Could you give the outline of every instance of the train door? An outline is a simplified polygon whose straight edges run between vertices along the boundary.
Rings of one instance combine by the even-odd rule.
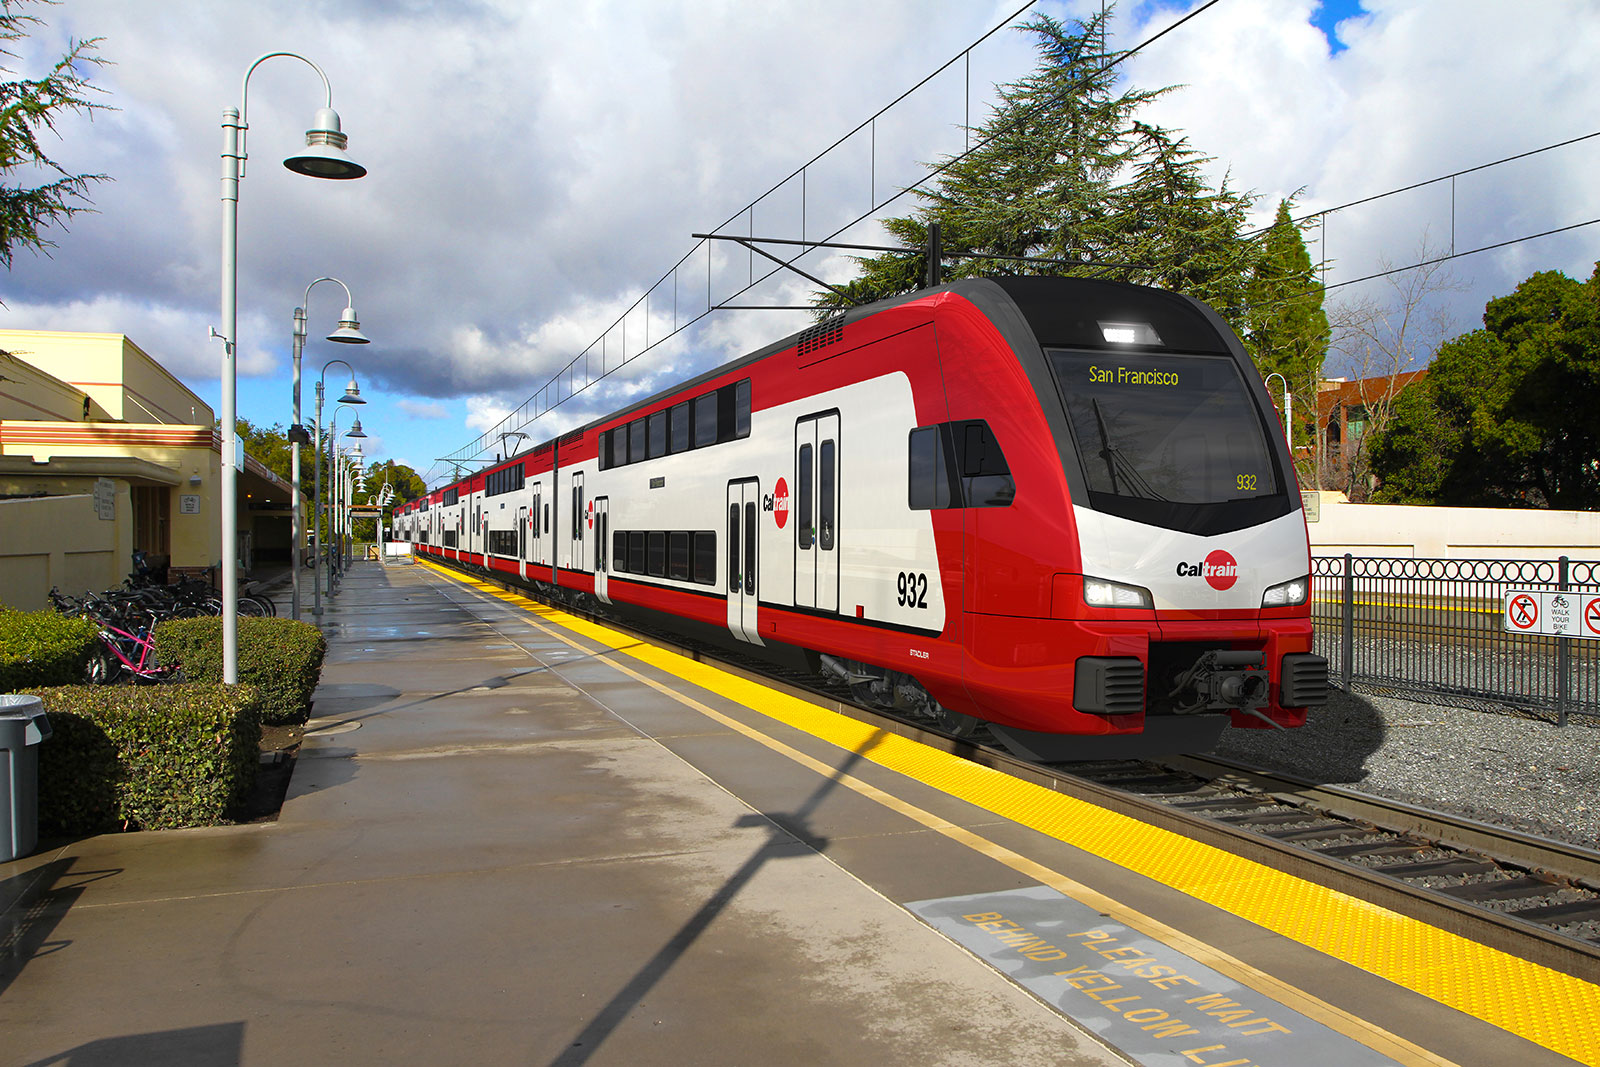
[[[530,520],[530,551],[529,562],[536,564],[544,564],[543,545],[543,524],[542,487],[535,483],[533,493]]]
[[[574,471],[571,481],[572,486],[571,495],[572,504],[571,525],[571,568],[578,571],[585,570],[585,530],[586,524],[583,471]]]
[[[609,497],[597,497],[592,501],[593,513],[592,523],[594,532],[594,571],[596,595],[607,604],[611,603],[608,593],[609,552],[610,544],[609,517]]]
[[[839,413],[831,413],[799,419],[796,430],[796,517],[795,602],[797,606],[832,612],[838,611],[838,533]]]
[[[529,559],[530,535],[529,507],[519,505],[516,515],[518,574],[525,580],[527,576],[527,563]]]
[[[757,611],[759,562],[758,551],[759,482],[753,478],[727,484],[726,557],[727,623],[732,634],[741,640],[759,644]]]

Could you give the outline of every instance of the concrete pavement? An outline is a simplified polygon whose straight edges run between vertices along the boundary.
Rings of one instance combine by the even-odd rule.
[[[536,627],[483,614],[422,566],[355,565],[322,620],[331,644],[309,731],[280,820],[273,824],[86,838],[0,866],[0,1064],[514,1063],[577,1064],[1106,1064],[1127,1062],[831,860],[816,846],[841,830],[827,821],[828,779],[795,774],[792,789],[758,809],[692,766],[652,733],[717,752],[775,794],[791,772],[767,773],[753,745]],[[870,827],[855,848],[873,850]]]

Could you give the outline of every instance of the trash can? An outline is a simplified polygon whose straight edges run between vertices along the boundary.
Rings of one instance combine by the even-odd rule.
[[[28,695],[0,695],[0,863],[28,855],[37,846],[38,812],[38,745],[53,733],[39,697]]]

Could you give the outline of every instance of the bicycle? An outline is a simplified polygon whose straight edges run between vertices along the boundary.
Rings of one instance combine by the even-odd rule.
[[[115,684],[126,673],[136,685],[174,680],[178,677],[176,668],[158,663],[151,632],[161,616],[133,598],[112,596],[101,597],[91,593],[79,600],[65,596],[53,587],[47,595],[57,611],[67,616],[86,618],[95,624],[100,643],[86,666],[86,679],[90,684],[103,685]]]

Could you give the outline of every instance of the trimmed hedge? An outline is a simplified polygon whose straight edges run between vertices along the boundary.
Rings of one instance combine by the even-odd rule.
[[[311,624],[289,619],[265,617],[242,617],[238,619],[238,681],[256,687],[260,693],[261,722],[271,725],[303,724],[309,718],[312,694],[317,686],[327,645],[322,632]],[[179,665],[187,682],[221,683],[223,674],[222,621],[218,616],[166,621],[157,625],[153,637],[159,662]]]
[[[217,824],[239,813],[254,788],[259,759],[261,732],[257,692],[246,686],[180,684],[156,687],[78,686],[35,690],[49,716],[53,735],[39,745],[39,831],[42,836],[72,836],[119,830],[164,829]]]
[[[96,625],[87,619],[65,617],[51,610],[22,612],[0,606],[0,693],[11,693],[33,687],[71,685],[83,682],[87,663],[99,640]]]

